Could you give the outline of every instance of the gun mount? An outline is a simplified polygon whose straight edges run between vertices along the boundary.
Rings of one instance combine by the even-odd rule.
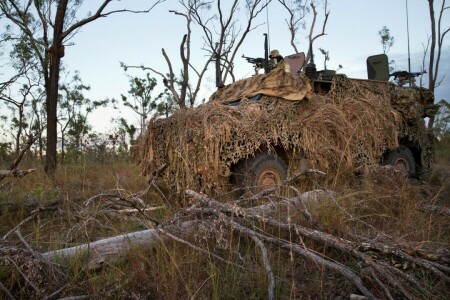
[[[257,58],[247,57],[243,55],[242,54],[242,58],[244,58],[248,61],[246,62],[253,64],[255,73],[255,75],[259,74],[259,70],[267,68],[266,67],[266,62],[264,58]]]
[[[420,72],[419,72],[398,71],[397,71],[389,75],[389,77],[394,77],[394,80],[396,80],[398,86],[402,86],[407,83],[411,83],[410,84],[415,86],[416,77],[423,76],[421,75],[426,74],[426,71]]]

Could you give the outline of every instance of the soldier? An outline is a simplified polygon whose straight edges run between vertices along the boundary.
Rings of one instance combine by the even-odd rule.
[[[272,69],[279,68],[283,70],[287,73],[289,73],[291,72],[290,65],[284,61],[283,57],[280,54],[278,50],[273,50],[270,52],[269,59],[270,57],[270,62]]]

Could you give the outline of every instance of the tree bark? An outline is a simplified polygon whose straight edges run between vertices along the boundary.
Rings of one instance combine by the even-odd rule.
[[[52,261],[60,259],[67,262],[73,258],[78,256],[87,254],[87,261],[90,269],[96,269],[102,267],[105,263],[109,263],[124,259],[132,248],[143,247],[149,248],[159,246],[166,239],[166,235],[161,232],[161,229],[149,229],[147,230],[139,231],[120,235],[77,246],[47,252],[42,254],[42,256]],[[188,234],[193,233],[197,220],[186,221],[178,225],[168,226],[163,230],[173,230],[180,231],[184,234]]]
[[[49,175],[54,175],[57,164],[57,111],[58,95],[59,79],[60,65],[62,54],[62,44],[63,40],[62,36],[64,28],[64,22],[67,9],[68,0],[61,0],[58,4],[54,27],[53,42],[52,47],[47,51],[50,51],[50,75],[48,81],[46,81],[46,88],[47,94],[46,99],[47,121],[47,142],[46,155],[45,172]]]

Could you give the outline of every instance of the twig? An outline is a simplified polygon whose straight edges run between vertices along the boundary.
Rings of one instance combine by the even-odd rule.
[[[450,273],[450,267],[443,265],[421,258],[417,258],[413,257],[397,247],[393,247],[383,244],[379,242],[369,241],[366,240],[365,242],[361,243],[357,246],[360,251],[376,251],[385,254],[389,254],[399,258],[403,260],[411,262],[424,268],[447,281],[450,282],[450,278],[443,273],[444,272]]]
[[[270,263],[267,256],[267,251],[264,245],[261,240],[257,237],[255,236],[251,236],[254,241],[259,247],[261,251],[262,261],[266,270],[267,275],[268,279],[268,299],[271,300],[275,299],[274,295],[275,281],[272,269],[270,265]]]
[[[155,207],[150,207],[146,208],[139,210],[141,209],[128,209],[114,210],[115,213],[124,214],[131,214],[139,212],[143,212],[159,210],[167,208],[164,206],[157,206]]]
[[[2,240],[5,240],[10,234],[14,232],[24,224],[29,221],[33,219],[37,214],[35,213],[31,215],[30,216],[23,220],[17,225],[12,229],[5,234],[2,238]]]
[[[376,274],[376,273],[373,268],[369,267],[368,270],[368,271],[373,279],[374,279],[377,284],[383,291],[384,292],[387,299],[394,300],[394,299],[387,288],[386,287],[381,281]]]
[[[218,260],[231,265],[240,269],[245,269],[245,268],[227,260],[211,252],[199,247],[192,244],[185,240],[173,235],[167,231],[163,229],[158,229],[159,232],[175,240],[176,241],[186,245],[192,248],[209,256],[211,256]]]
[[[20,270],[20,268],[11,258],[7,257],[6,259],[7,259],[14,265],[16,269],[22,276],[29,285],[39,294],[40,294],[40,291],[38,287],[28,279],[26,275]]]
[[[3,282],[0,282],[0,288],[7,296],[10,300],[15,300],[15,299],[11,294],[9,290],[1,283]]]
[[[51,294],[45,297],[44,300],[49,300],[61,293],[64,289],[68,287],[71,284],[66,284],[62,286],[62,287],[55,291]]]
[[[322,171],[315,169],[307,169],[303,171],[294,175],[291,177],[286,178],[283,182],[283,184],[288,184],[297,180],[301,177],[305,176],[309,176],[313,174],[319,175],[322,176],[326,176],[326,173]]]
[[[31,220],[40,212],[48,210],[55,210],[55,208],[49,207],[40,207],[32,211],[30,216],[23,220],[17,225],[12,229],[5,234],[2,238],[2,240],[5,240],[10,234],[14,232],[24,224],[29,221]]]
[[[27,248],[29,251],[34,253],[34,251],[31,247],[23,237],[20,232],[18,228],[16,231],[15,229],[15,233],[19,238],[22,242]]]
[[[38,132],[35,136],[31,135],[29,135],[28,140],[23,149],[21,149],[21,150],[15,159],[10,165],[8,168],[8,170],[14,170],[18,167],[17,166],[22,159],[25,153],[27,152],[37,139],[40,136],[41,132]],[[0,181],[4,179],[6,176],[0,174]]]
[[[147,188],[135,194],[134,196],[141,197],[148,193],[151,187],[154,186],[161,173],[167,168],[167,164],[163,164],[163,165],[153,172],[152,180],[150,181],[149,182]]]
[[[292,250],[294,253],[298,254],[323,266],[336,271],[340,273],[345,277],[351,281],[368,299],[377,299],[364,285],[361,278],[348,268],[347,267],[328,260],[312,252],[305,248],[299,246],[299,245],[288,242],[283,241],[279,239],[270,237],[252,230],[228,219],[233,228],[244,234],[248,236],[256,236],[261,239],[276,245],[283,249],[290,251]]]
[[[440,215],[443,215],[450,216],[450,208],[440,206],[436,205],[425,205],[421,207],[421,210],[424,211]]]
[[[80,300],[89,299],[93,298],[89,295],[82,295],[78,296],[71,296],[57,299],[60,300]]]
[[[266,189],[248,198],[242,199],[240,199],[236,201],[234,201],[235,204],[242,205],[249,202],[251,203],[251,202],[265,198],[270,195],[274,193],[277,189],[277,187],[272,187],[267,189]]]

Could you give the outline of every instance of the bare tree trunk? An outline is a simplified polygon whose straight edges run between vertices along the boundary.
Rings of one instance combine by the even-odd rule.
[[[50,75],[49,81],[46,82],[47,86],[46,88],[47,94],[46,98],[47,120],[47,142],[46,155],[45,172],[49,175],[54,175],[57,164],[57,114],[58,92],[59,82],[60,62],[63,55],[62,36],[68,0],[61,0],[58,5],[55,19],[53,39],[53,44],[49,51],[51,51],[50,56]]]
[[[19,111],[19,121],[17,134],[15,138],[15,152],[16,158],[19,154],[21,149],[20,148],[20,139],[22,135],[23,127],[23,113],[24,115],[23,108],[23,103],[18,107]]]
[[[63,164],[64,164],[65,156],[65,137],[64,132],[61,132],[61,154],[60,163]]]

